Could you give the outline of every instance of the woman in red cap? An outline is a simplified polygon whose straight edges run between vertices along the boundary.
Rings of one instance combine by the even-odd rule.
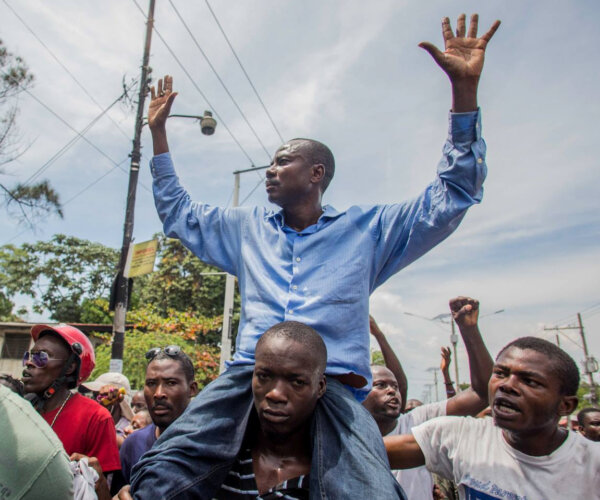
[[[31,350],[26,352],[23,359],[24,370],[22,379],[27,397],[58,436],[69,456],[75,453],[97,458],[105,474],[120,469],[120,463],[113,420],[109,412],[96,402],[71,391],[89,377],[95,365],[95,357],[93,347],[87,336],[77,329],[68,325],[35,325],[30,332],[35,343]]]

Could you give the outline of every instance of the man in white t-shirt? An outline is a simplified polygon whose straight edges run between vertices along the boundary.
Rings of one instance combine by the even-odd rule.
[[[380,345],[386,366],[372,366],[373,387],[363,405],[375,419],[383,436],[390,435],[409,434],[414,427],[436,417],[447,415],[474,415],[487,406],[487,383],[491,375],[493,361],[484,343],[478,328],[479,304],[477,300],[466,297],[458,297],[450,300],[450,310],[464,340],[469,362],[472,387],[447,400],[415,407],[412,411],[401,414],[402,402],[406,396],[406,380],[399,361],[375,321],[371,318],[371,332]],[[423,466],[405,470],[394,470],[393,473],[410,500],[431,500],[434,483],[430,472]]]
[[[581,436],[558,426],[559,417],[571,414],[577,404],[576,392],[579,385],[579,372],[576,364],[570,356],[550,342],[534,337],[523,337],[508,344],[498,355],[488,387],[489,398],[493,419],[440,417],[412,429],[414,433],[384,438],[392,468],[409,468],[425,464],[429,470],[456,482],[461,500],[509,499],[514,500],[559,499],[600,499],[600,446]]]

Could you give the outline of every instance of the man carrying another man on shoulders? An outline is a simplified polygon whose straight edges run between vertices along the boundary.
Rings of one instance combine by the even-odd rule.
[[[477,37],[477,15],[473,16],[467,34],[465,16],[461,15],[454,37],[447,17],[442,26],[446,50],[442,53],[430,43],[421,44],[450,78],[453,98],[450,131],[435,180],[413,201],[391,205],[355,206],[342,213],[322,203],[322,197],[334,174],[335,162],[330,149],[318,141],[297,138],[279,147],[266,174],[266,189],[269,201],[282,207],[279,213],[260,208],[240,207],[228,210],[192,202],[176,176],[170,156],[165,125],[175,97],[172,77],[164,77],[153,91],[147,118],[153,139],[154,157],[151,164],[156,205],[167,236],[177,237],[202,260],[237,276],[242,298],[240,326],[233,361],[228,370],[202,392],[177,422],[169,428],[139,463],[132,474],[132,490],[135,498],[210,498],[222,484],[239,451],[252,405],[251,383],[257,340],[270,326],[286,320],[297,320],[312,326],[322,337],[328,349],[327,375],[331,375],[327,389],[315,411],[320,425],[313,428],[311,495],[349,497],[364,493],[380,498],[398,498],[403,494],[390,474],[379,431],[359,403],[370,390],[369,345],[367,330],[369,294],[385,281],[447,237],[458,226],[468,208],[482,199],[482,184],[486,171],[477,98],[477,90],[487,44],[499,25],[498,21],[481,37]],[[347,439],[338,439],[345,431]]]

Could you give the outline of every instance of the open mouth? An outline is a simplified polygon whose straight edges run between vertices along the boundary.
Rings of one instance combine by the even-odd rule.
[[[518,407],[518,406],[507,400],[502,398],[497,398],[494,402],[493,408],[494,410],[494,414],[497,415],[499,414],[503,416],[508,416],[517,414],[522,412]]]
[[[400,402],[396,399],[391,399],[385,403],[385,406],[395,410],[399,408],[400,406]]]

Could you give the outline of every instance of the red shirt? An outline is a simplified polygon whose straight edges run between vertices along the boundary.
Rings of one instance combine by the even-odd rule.
[[[121,469],[116,438],[116,431],[112,417],[108,410],[95,401],[78,394],[73,394],[67,402],[54,423],[52,427],[62,443],[69,457],[72,453],[78,453],[97,458],[104,473]],[[60,409],[60,406],[54,410],[41,414],[50,426]]]

